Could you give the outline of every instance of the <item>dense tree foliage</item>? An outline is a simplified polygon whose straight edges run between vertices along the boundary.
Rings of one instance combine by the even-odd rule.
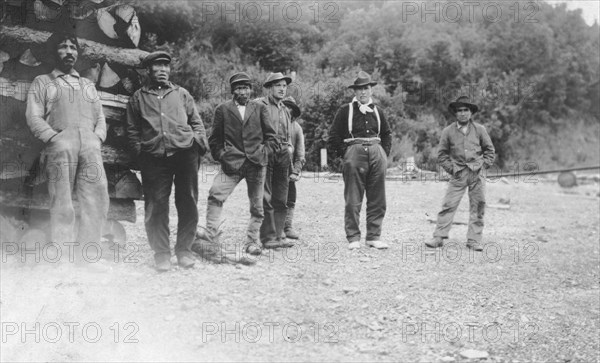
[[[388,111],[395,138],[391,161],[400,162],[408,156],[415,156],[420,165],[435,165],[435,150],[441,129],[452,120],[445,106],[460,94],[468,94],[480,104],[482,110],[476,119],[487,127],[498,151],[498,164],[502,166],[518,157],[526,149],[525,135],[555,133],[573,121],[596,126],[600,121],[599,100],[600,46],[598,25],[587,26],[578,11],[568,11],[565,5],[552,6],[542,1],[509,2],[482,0],[475,4],[451,1],[421,2],[396,1],[317,3],[274,3],[238,2],[180,1],[158,2],[134,1],[144,29],[143,46],[147,49],[168,48],[180,59],[174,66],[174,80],[191,90],[198,99],[206,122],[209,126],[212,109],[230,94],[226,79],[235,70],[247,70],[256,80],[255,92],[258,97],[262,93],[261,82],[269,71],[297,72],[293,92],[302,106],[310,168],[319,166],[319,149],[324,146],[329,126],[338,107],[350,99],[351,93],[345,88],[359,69],[372,73],[379,83],[375,90],[376,99]],[[587,157],[566,155],[556,158],[558,163],[568,164],[585,161]]]

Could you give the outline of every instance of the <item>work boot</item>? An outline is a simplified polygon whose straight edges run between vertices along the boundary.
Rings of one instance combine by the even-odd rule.
[[[294,239],[299,239],[299,235],[293,228],[294,208],[288,208],[284,227],[285,235],[287,238]]]
[[[483,251],[483,247],[481,243],[472,239],[469,239],[466,244],[466,247],[475,251]]]
[[[193,268],[193,267],[195,263],[195,259],[190,256],[184,255],[182,255],[177,257],[179,266],[182,268],[187,269]]]
[[[445,238],[441,238],[443,237],[436,236],[429,242],[425,242],[425,245],[430,248],[438,248],[443,247]]]
[[[164,254],[160,253],[162,254],[155,254],[154,259],[155,257],[156,269],[159,272],[166,272],[170,270],[171,269],[170,254]]]

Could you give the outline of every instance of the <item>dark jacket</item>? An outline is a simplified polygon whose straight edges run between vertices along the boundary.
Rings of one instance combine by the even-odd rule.
[[[159,90],[147,85],[136,91],[131,97],[127,109],[127,133],[129,146],[134,155],[138,156],[142,151],[157,157],[170,156],[180,150],[190,148],[195,140],[199,144],[201,156],[208,150],[205,128],[196,108],[193,98],[188,91],[181,87],[170,83],[165,93],[161,96]]]
[[[348,127],[349,104],[345,104],[338,109],[329,133],[328,144],[328,148],[331,153],[338,156],[343,157],[347,147],[343,139],[353,138],[367,138],[376,137],[378,133],[381,140],[381,145],[388,157],[391,149],[391,131],[386,119],[384,110],[376,105],[381,120],[380,130],[378,130],[377,119],[374,112],[363,115],[360,111],[357,102],[353,102],[352,136],[350,133]]]
[[[466,136],[459,130],[457,122],[455,122],[445,128],[442,132],[438,149],[438,162],[449,174],[453,175],[457,172],[467,167],[474,171],[478,171],[483,167],[487,168],[493,164],[495,157],[495,150],[490,138],[484,126],[469,120]]]
[[[221,163],[223,171],[227,173],[238,171],[246,159],[257,165],[267,165],[269,153],[276,148],[275,131],[271,124],[267,107],[257,102],[249,101],[246,106],[245,115],[243,120],[233,100],[218,105],[215,111],[212,132],[209,138],[210,149],[213,158]]]

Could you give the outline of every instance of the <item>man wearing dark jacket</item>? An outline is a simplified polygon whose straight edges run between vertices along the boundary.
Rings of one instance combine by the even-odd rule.
[[[264,186],[269,155],[276,147],[275,132],[271,124],[267,108],[263,104],[249,100],[251,92],[251,79],[245,72],[238,72],[229,78],[233,99],[217,106],[215,112],[212,132],[209,138],[211,153],[214,159],[220,162],[221,170],[215,177],[209,193],[207,210],[206,235],[201,237],[205,242],[212,243],[214,250],[201,245],[202,241],[194,245],[194,251],[216,263],[245,263],[244,257],[236,251],[226,251],[219,238],[219,229],[223,204],[242,179],[246,179],[250,209],[250,221],[247,228],[244,252],[254,255],[261,255],[259,231],[264,218],[263,202]]]
[[[470,215],[467,236],[467,247],[476,251],[482,251],[481,239],[484,224],[485,200],[485,179],[481,172],[482,168],[487,168],[493,164],[495,157],[495,150],[490,138],[484,126],[478,123],[473,122],[471,118],[478,110],[478,106],[472,103],[467,96],[461,96],[456,101],[449,104],[448,108],[451,113],[456,116],[457,122],[446,127],[442,132],[438,153],[438,162],[451,176],[443,203],[442,209],[438,214],[436,227],[433,240],[425,244],[429,247],[434,248],[442,247],[447,238],[456,211],[466,189],[469,189]]]
[[[287,86],[291,83],[292,79],[280,73],[270,73],[263,85],[267,90],[267,96],[256,100],[267,108],[270,121],[275,131],[279,148],[270,157],[265,181],[264,204],[265,216],[260,231],[260,236],[263,247],[269,249],[291,247],[293,244],[286,241],[282,235],[287,214],[287,200],[289,184],[289,172],[293,151],[291,136],[292,132],[292,125],[291,116],[283,102],[287,92]]]
[[[208,149],[204,126],[196,108],[193,98],[187,90],[169,81],[171,56],[167,52],[158,51],[150,54],[143,60],[148,72],[150,82],[132,95],[127,108],[127,134],[130,148],[138,162],[141,170],[145,204],[145,226],[150,246],[154,250],[157,270],[166,271],[171,268],[170,260],[171,256],[169,238],[169,199],[173,183],[175,187],[175,203],[178,214],[178,229],[175,250],[179,265],[184,268],[193,267],[195,261],[190,249],[195,237],[198,220],[197,200],[198,196],[198,173],[200,158]]]
[[[374,104],[371,98],[372,91],[371,87],[378,83],[371,81],[371,76],[361,70],[353,84],[348,87],[354,90],[355,96],[351,103],[340,107],[331,126],[328,142],[329,151],[343,158],[343,171],[345,207],[345,225],[346,237],[349,243],[349,249],[360,249],[361,232],[359,228],[360,220],[360,213],[363,197],[366,192],[367,204],[367,224],[366,245],[379,249],[388,248],[388,244],[380,240],[382,223],[386,210],[385,179],[387,166],[387,160],[391,147],[391,131],[385,117],[384,110]]]

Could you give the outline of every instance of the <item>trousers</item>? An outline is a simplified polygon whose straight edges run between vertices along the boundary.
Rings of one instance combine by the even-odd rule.
[[[264,183],[266,175],[266,166],[257,165],[245,160],[241,168],[235,172],[231,172],[225,173],[221,170],[215,177],[209,192],[207,207],[207,217],[206,228],[213,237],[216,234],[221,223],[221,216],[224,203],[231,194],[242,179],[246,180],[249,201],[250,219],[247,229],[246,236],[246,243],[254,243],[259,244],[259,231],[264,218],[263,197],[264,199]]]
[[[178,216],[176,245],[175,252],[178,257],[191,256],[191,246],[194,241],[198,222],[198,212],[197,208],[198,192],[199,146],[194,142],[191,148],[181,150],[168,157],[158,157],[145,153],[140,154],[140,165],[144,195],[145,207],[145,227],[149,243],[155,253],[155,257],[170,256],[169,227],[169,200],[173,184],[175,188],[175,204]]]
[[[286,149],[281,152],[271,155],[267,169],[266,177],[264,185],[264,212],[265,216],[260,229],[260,238],[262,243],[276,241],[282,233],[287,213],[287,203],[289,183],[290,154]]]
[[[485,204],[485,178],[477,171],[473,171],[469,168],[465,168],[457,173],[449,182],[446,193],[444,197],[441,211],[438,213],[436,226],[433,236],[438,237],[447,238],[457,209],[465,192],[468,187],[469,205],[470,211],[467,238],[481,243],[484,224]]]
[[[109,206],[108,185],[101,155],[101,142],[98,136],[91,130],[74,127],[69,127],[52,138],[42,152],[40,160],[48,181],[48,191],[50,199],[50,219],[51,223],[50,234],[51,241],[56,243],[63,242],[96,243],[100,242],[104,222],[107,216]],[[74,193],[79,204],[79,222],[77,223],[74,205],[72,199]]]
[[[349,242],[360,241],[361,237],[360,224],[360,214],[363,198],[366,194],[367,202],[367,229],[366,240],[370,241],[379,240],[381,235],[383,221],[386,211],[385,179],[387,167],[387,156],[379,143],[373,144],[354,144],[349,146],[344,155],[343,170],[345,209],[345,227],[346,237]]]

